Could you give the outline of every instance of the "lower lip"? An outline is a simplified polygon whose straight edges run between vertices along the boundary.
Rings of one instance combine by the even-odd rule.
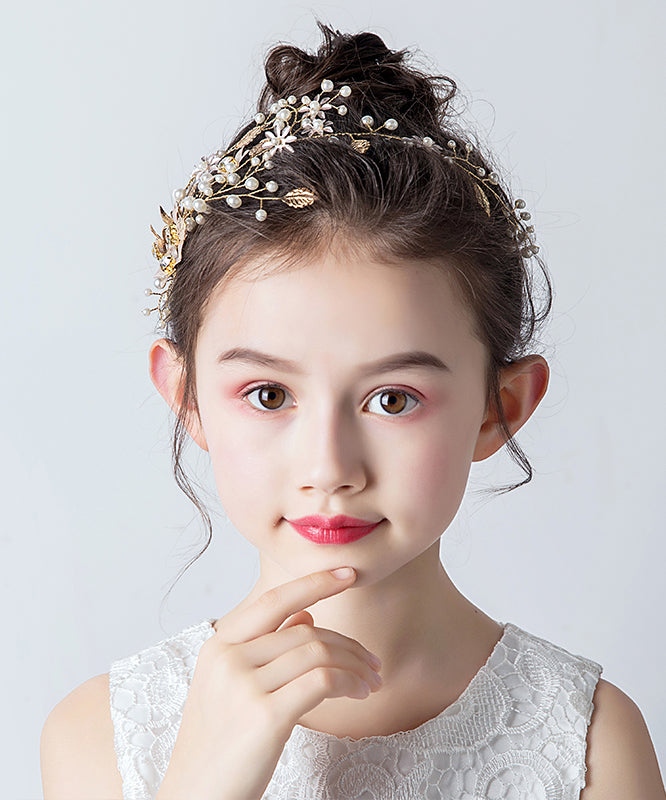
[[[353,542],[367,535],[379,525],[381,521],[368,526],[358,527],[345,527],[328,529],[311,526],[303,526],[290,522],[290,525],[302,536],[310,541],[319,544],[343,544]]]

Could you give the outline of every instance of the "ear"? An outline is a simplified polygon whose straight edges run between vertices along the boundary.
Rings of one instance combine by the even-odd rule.
[[[184,380],[184,364],[171,341],[163,338],[153,342],[149,352],[149,371],[152,382],[169,405],[176,416],[180,413],[183,398]],[[204,450],[208,450],[200,419],[195,408],[189,407],[185,421],[185,427],[192,439]]]
[[[509,430],[513,436],[530,417],[544,396],[549,383],[549,367],[544,358],[538,355],[530,355],[502,369],[500,376],[500,399]],[[500,449],[506,441],[506,436],[499,425],[499,417],[496,410],[489,408],[481,426],[472,461],[482,461]]]

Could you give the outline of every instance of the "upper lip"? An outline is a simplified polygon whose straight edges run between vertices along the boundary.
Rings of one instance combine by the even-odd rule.
[[[339,515],[332,517],[327,517],[319,515],[312,515],[288,521],[298,525],[329,529],[335,529],[345,527],[362,527],[377,524],[378,521],[360,519],[344,515]]]

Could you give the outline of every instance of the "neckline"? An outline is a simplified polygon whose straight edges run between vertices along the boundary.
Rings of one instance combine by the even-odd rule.
[[[503,629],[502,633],[485,662],[473,676],[459,697],[434,716],[414,728],[404,731],[399,731],[385,735],[378,735],[356,738],[349,736],[339,737],[333,734],[315,729],[296,723],[292,732],[298,735],[325,739],[336,742],[347,742],[351,744],[365,744],[371,742],[388,742],[392,740],[418,737],[445,717],[455,715],[457,706],[462,703],[472,691],[481,679],[481,676],[487,674],[498,650],[503,646],[508,635],[514,627],[511,623],[497,622]]]
[[[481,680],[481,676],[488,673],[499,649],[503,646],[508,635],[515,627],[510,623],[497,622],[503,629],[502,633],[485,662],[473,676],[459,697],[433,717],[425,721],[415,728],[404,731],[398,731],[391,734],[354,738],[350,736],[339,737],[333,734],[315,729],[296,723],[292,731],[292,735],[298,735],[302,737],[319,738],[332,741],[364,744],[370,742],[386,742],[396,738],[417,737],[445,717],[457,713],[454,708],[463,702]],[[210,633],[215,635],[214,619],[207,619],[203,624],[208,626]]]

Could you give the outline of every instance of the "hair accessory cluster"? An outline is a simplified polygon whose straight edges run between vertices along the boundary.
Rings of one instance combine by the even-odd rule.
[[[239,209],[248,198],[259,203],[253,216],[261,223],[268,217],[265,205],[276,200],[298,210],[316,203],[317,193],[310,187],[296,187],[281,195],[279,184],[269,176],[273,155],[284,151],[294,152],[292,144],[303,138],[324,138],[334,142],[346,141],[359,153],[366,153],[371,144],[370,137],[379,136],[426,148],[441,154],[447,162],[456,164],[475,179],[474,188],[479,205],[490,215],[489,193],[495,197],[507,219],[522,256],[528,258],[540,251],[533,238],[534,230],[523,199],[516,199],[511,209],[497,190],[499,179],[495,172],[487,173],[484,167],[474,165],[469,158],[473,147],[467,143],[461,145],[451,138],[443,149],[430,137],[405,137],[381,132],[397,130],[398,121],[390,117],[377,127],[373,117],[367,114],[361,118],[362,129],[352,133],[336,131],[326,113],[333,111],[344,117],[348,110],[343,101],[352,94],[351,86],[343,85],[333,95],[334,83],[326,78],[321,83],[321,92],[313,98],[293,95],[271,104],[268,115],[257,113],[254,118],[254,126],[226,151],[219,150],[201,159],[184,188],[173,192],[174,207],[169,215],[159,206],[164,226],[161,236],[150,226],[156,239],[152,251],[160,266],[152,288],[145,291],[146,295],[159,297],[157,307],[142,310],[146,316],[158,310],[161,326],[165,326],[168,313],[168,293],[175,269],[182,257],[182,248],[187,234],[206,222],[206,215],[211,212],[210,200],[224,199],[230,208]]]

